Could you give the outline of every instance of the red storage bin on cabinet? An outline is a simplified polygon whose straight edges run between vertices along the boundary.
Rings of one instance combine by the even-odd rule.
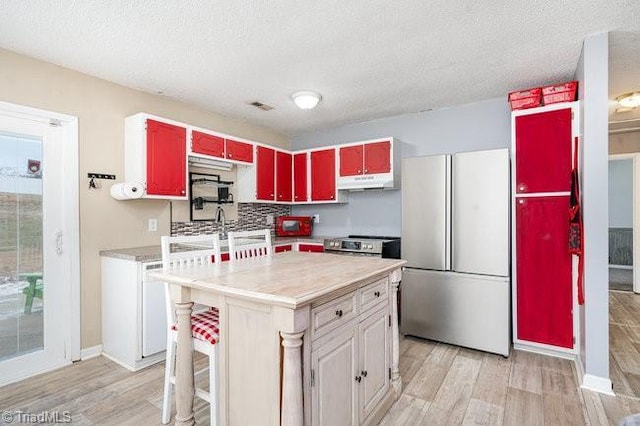
[[[543,87],[542,90],[543,103],[546,105],[555,103],[566,102],[570,102],[575,100],[576,96],[578,81],[572,81],[565,83]]]
[[[508,96],[508,100],[510,104],[512,110],[516,110],[537,107],[541,105],[541,88],[532,88],[532,89],[510,92]]]

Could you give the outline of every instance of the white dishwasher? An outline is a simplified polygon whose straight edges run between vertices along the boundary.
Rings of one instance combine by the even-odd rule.
[[[157,263],[143,263],[142,275],[142,356],[145,357],[165,350],[167,341],[167,319],[166,314],[165,287],[165,283],[147,278],[147,272],[163,268],[161,263]]]
[[[164,360],[165,356],[167,328],[164,283],[148,279],[147,272],[158,270],[162,267],[161,261],[138,261],[134,259],[101,255],[102,271],[102,354],[130,370],[135,371],[157,362]]]

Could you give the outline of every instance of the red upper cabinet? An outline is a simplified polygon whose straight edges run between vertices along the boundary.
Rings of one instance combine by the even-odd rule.
[[[568,107],[563,109],[515,116],[516,184],[515,193],[533,193],[570,191],[571,169],[572,123],[572,109]]]
[[[368,174],[389,173],[391,170],[391,145],[390,141],[383,141],[381,142],[368,143],[364,145],[364,173]]]
[[[339,176],[351,176],[363,174],[363,145],[355,145],[339,148],[339,157],[340,159]]]
[[[165,196],[171,198],[176,198],[186,197],[186,128],[152,119],[146,119],[146,195],[157,196]]]
[[[339,177],[353,176],[365,174],[372,174],[387,173],[391,172],[391,141],[379,141],[377,142],[371,142],[358,145],[352,145],[341,147],[339,149],[340,164],[339,173]]]
[[[253,163],[253,144],[245,142],[236,141],[232,139],[226,139],[226,158],[228,159],[250,163]]]
[[[541,197],[518,197],[515,206],[516,231],[515,236],[517,256],[516,260],[517,304],[517,322],[516,337],[521,340],[557,346],[563,348],[573,348],[573,316],[572,267],[571,256],[568,250],[569,224],[567,213],[569,206],[569,196],[545,196]]]
[[[313,151],[310,153],[311,172],[311,201],[330,201],[335,200],[336,196],[335,148]]]
[[[294,201],[299,202],[306,202],[308,198],[307,193],[307,163],[308,155],[305,151],[304,153],[298,153],[293,155],[293,160],[294,192]]]
[[[193,130],[191,138],[191,151],[194,153],[202,154],[220,158],[225,158],[225,139],[222,137]]]
[[[256,146],[256,155],[257,159],[256,164],[256,197],[258,200],[273,201],[275,192],[275,150],[261,146]]]
[[[289,153],[278,151],[276,153],[276,201],[285,202],[292,202],[292,155]]]

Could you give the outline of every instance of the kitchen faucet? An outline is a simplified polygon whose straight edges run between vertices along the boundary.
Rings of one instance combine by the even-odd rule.
[[[226,237],[226,220],[224,210],[221,206],[218,206],[216,210],[215,218],[217,223],[221,224],[221,230],[224,237]]]

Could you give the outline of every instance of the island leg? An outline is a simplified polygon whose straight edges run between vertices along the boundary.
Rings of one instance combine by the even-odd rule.
[[[390,278],[392,290],[392,301],[391,305],[392,315],[392,355],[391,378],[391,383],[397,400],[400,396],[402,391],[402,381],[399,370],[399,356],[400,352],[399,347],[398,307],[398,290],[401,279],[401,269],[397,269],[390,274]]]
[[[281,421],[282,426],[302,426],[304,421],[303,402],[302,361],[301,349],[304,332],[290,333],[280,332],[282,339],[282,345],[284,349],[283,360],[283,383]]]
[[[191,318],[193,302],[182,303],[176,302],[177,334],[176,367],[176,377],[175,390],[176,410],[175,425],[184,426],[190,426],[195,424],[193,405],[193,401],[195,392],[194,383],[193,356],[192,345]]]

